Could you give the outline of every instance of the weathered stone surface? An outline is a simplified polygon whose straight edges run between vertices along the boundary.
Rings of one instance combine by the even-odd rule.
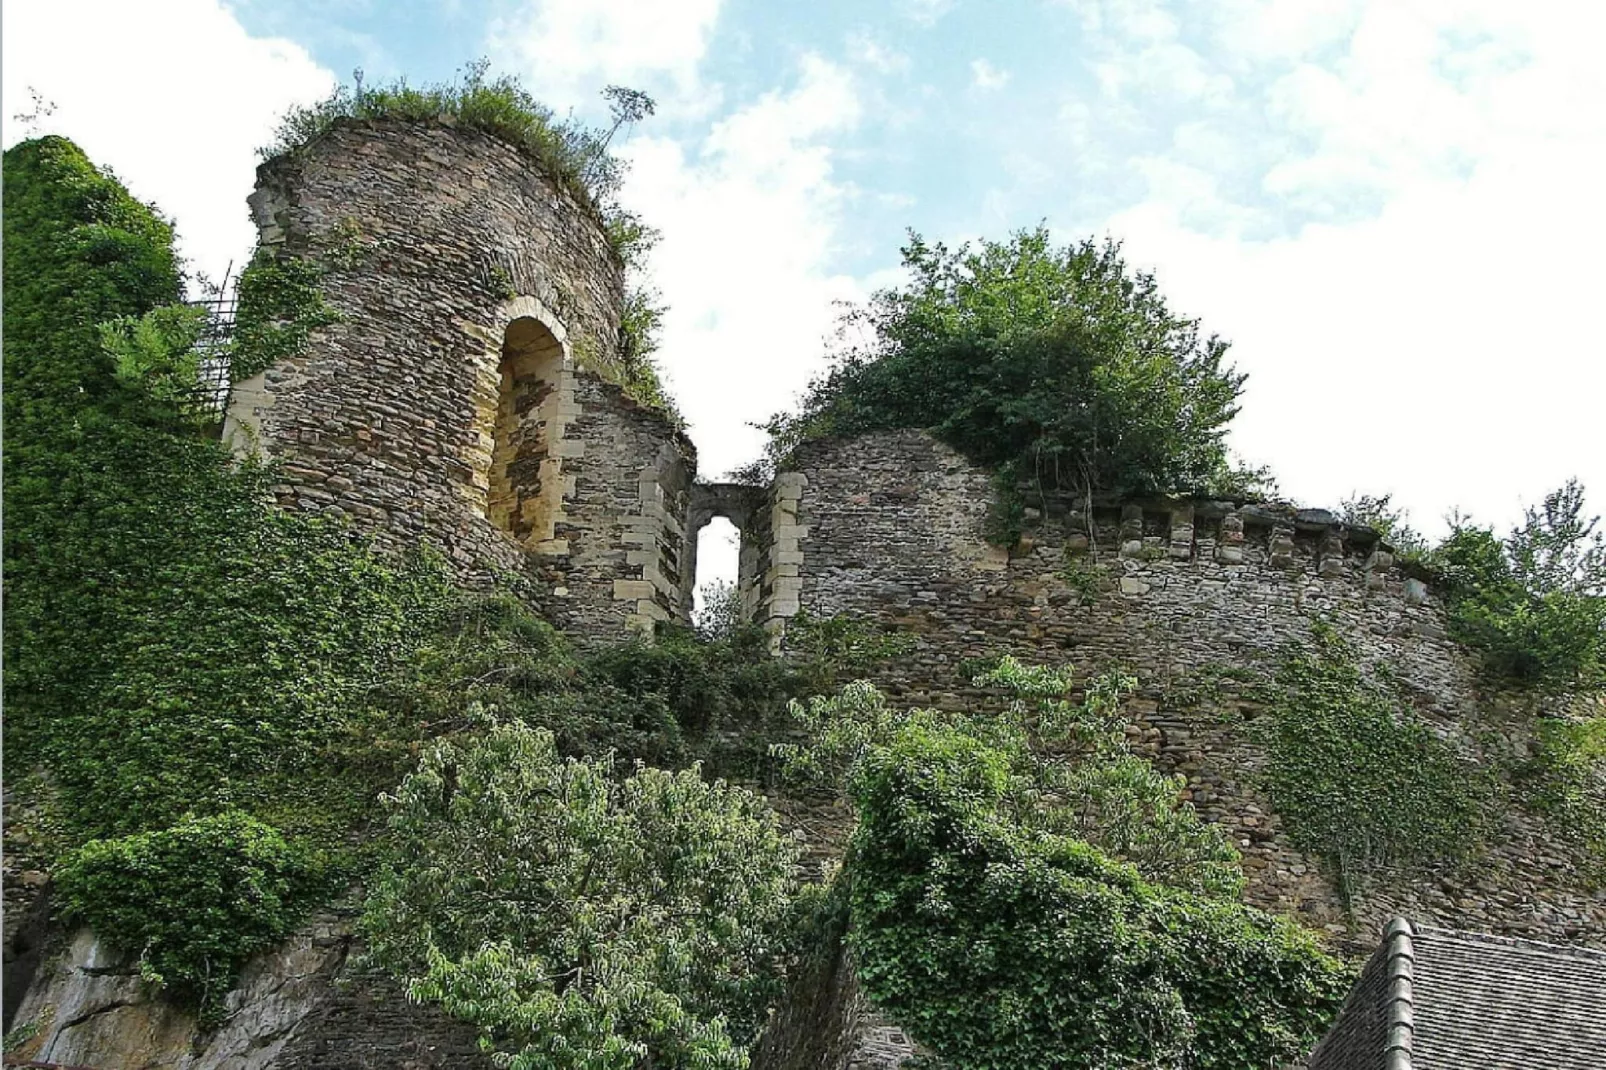
[[[696,460],[691,444],[662,414],[644,409],[589,369],[617,359],[623,271],[598,218],[543,175],[519,150],[483,133],[442,123],[342,122],[300,151],[262,164],[251,204],[264,247],[311,258],[326,267],[322,293],[341,319],[314,334],[302,352],[235,387],[224,435],[240,452],[255,450],[285,463],[276,493],[285,508],[347,517],[385,548],[409,548],[426,539],[442,547],[461,578],[480,584],[499,573],[523,579],[533,600],[559,586],[568,592],[548,607],[555,622],[580,636],[617,636],[654,618],[685,619],[687,598],[686,508]],[[616,599],[614,580],[637,581],[651,585]]]
[[[433,1009],[408,1002],[396,991],[359,976],[337,985],[345,970],[352,944],[350,918],[321,913],[277,949],[252,959],[226,1000],[222,1024],[202,1031],[191,1014],[160,997],[140,977],[129,957],[111,953],[89,930],[78,930],[44,966],[15,1017],[15,1024],[38,1023],[40,1032],[15,1056],[66,1066],[123,1068],[127,1070],[362,1070],[490,1067],[490,1060],[478,1052],[476,1030]]]
[[[1245,857],[1252,903],[1303,916],[1307,922],[1368,949],[1385,920],[1397,912],[1436,925],[1606,946],[1606,896],[1571,879],[1567,851],[1524,813],[1513,811],[1482,868],[1434,881],[1418,873],[1359,889],[1350,914],[1318,861],[1294,850],[1256,780],[1266,756],[1243,723],[1259,714],[1248,684],[1218,676],[1222,669],[1262,674],[1318,620],[1332,623],[1369,665],[1386,665],[1409,686],[1421,713],[1438,732],[1477,755],[1482,734],[1514,741],[1523,729],[1480,692],[1470,659],[1445,633],[1442,604],[1426,585],[1398,570],[1390,554],[1348,541],[1345,529],[1322,510],[1301,513],[1311,530],[1299,530],[1291,509],[1195,504],[1190,524],[1198,553],[1174,555],[1186,514],[1177,503],[1095,508],[1092,530],[1070,503],[1054,503],[1027,536],[1031,552],[996,556],[984,541],[982,524],[991,494],[987,474],[921,432],[900,432],[804,445],[795,458],[804,483],[799,510],[800,608],[817,617],[847,612],[915,633],[917,649],[877,674],[889,691],[911,703],[958,706],[981,698],[957,669],[968,658],[1002,652],[1094,673],[1117,665],[1133,669],[1144,687],[1130,707],[1137,750],[1187,779],[1187,794],[1205,817],[1228,826]],[[1117,581],[1088,607],[1061,572],[1068,550],[1084,568],[1101,568]],[[906,488],[897,500],[875,493],[888,484]],[[1197,697],[1205,680],[1213,680],[1209,701]]]

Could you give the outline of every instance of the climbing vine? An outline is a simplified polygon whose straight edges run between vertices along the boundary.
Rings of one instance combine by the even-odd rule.
[[[851,924],[848,937],[866,994],[946,1063],[965,1067],[1060,1068],[1179,1065],[1225,1070],[1275,1064],[1304,1053],[1337,1010],[1348,984],[1347,972],[1298,927],[1237,903],[1243,880],[1232,845],[1177,798],[1180,785],[1124,751],[1120,702],[1134,682],[1118,676],[1092,681],[1082,703],[1069,701],[1069,675],[1004,659],[974,682],[1014,695],[1005,713],[992,715],[894,709],[865,682],[795,709],[809,743],[784,749],[795,774],[844,779],[859,819],[843,874]]]
[[[1319,855],[1335,868],[1342,886],[1371,867],[1386,865],[1445,865],[1467,860],[1479,850],[1488,827],[1487,802],[1491,787],[1486,771],[1439,737],[1384,687],[1366,679],[1346,644],[1327,626],[1316,627],[1310,647],[1292,652],[1278,670],[1267,737],[1266,788],[1295,845]]]
[[[338,322],[340,314],[325,302],[322,289],[323,269],[314,261],[285,254],[277,254],[260,248],[239,278],[237,318],[229,353],[231,379],[238,383],[301,351],[313,330]]]

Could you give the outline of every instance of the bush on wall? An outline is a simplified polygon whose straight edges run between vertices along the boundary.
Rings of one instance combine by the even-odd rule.
[[[1323,1030],[1347,991],[1347,972],[1296,926],[1237,903],[1243,881],[1230,841],[1176,798],[1180,785],[1124,751],[1120,703],[1132,681],[1118,676],[1093,681],[1083,702],[1071,703],[1067,673],[1020,665],[1006,657],[976,681],[1015,696],[1007,710],[993,715],[893,709],[867,682],[793,708],[810,743],[782,748],[794,775],[845,782],[859,818],[843,873],[850,913],[849,939],[866,993],[943,1060],[958,1066],[988,1068],[1183,1065],[1221,1069],[1265,1065],[1302,1054]]]
[[[839,351],[829,373],[811,385],[799,412],[770,421],[772,459],[778,460],[805,438],[899,428],[923,428],[1015,482],[1092,494],[1192,492],[1218,485],[1232,473],[1222,437],[1236,412],[1244,378],[1224,362],[1228,345],[1170,310],[1150,275],[1129,271],[1114,243],[1053,247],[1044,227],[954,251],[912,235],[902,254],[911,282],[879,293],[845,320],[843,337],[869,339]],[[1007,514],[993,524],[1001,542],[1012,528]]]
[[[276,830],[237,810],[208,817],[186,819],[169,828],[106,840],[92,840],[65,857],[55,876],[61,912],[66,920],[86,924],[115,949],[137,954],[141,976],[197,1009],[204,1021],[215,1021],[238,969],[250,955],[276,944],[287,935],[310,899],[323,888],[317,862],[286,842]]]

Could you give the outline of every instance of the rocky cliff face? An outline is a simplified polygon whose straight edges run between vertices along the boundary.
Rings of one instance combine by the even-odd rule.
[[[144,1070],[282,1070],[340,1067],[352,1070],[491,1066],[478,1050],[474,1030],[426,1008],[409,1003],[399,993],[350,972],[351,918],[326,912],[311,920],[279,948],[249,962],[225,1003],[221,1023],[203,1028],[191,1014],[158,997],[140,977],[136,963],[109,950],[88,929],[58,936],[59,946],[46,958],[18,1010],[13,1026],[34,1033],[7,1057],[66,1066]]]

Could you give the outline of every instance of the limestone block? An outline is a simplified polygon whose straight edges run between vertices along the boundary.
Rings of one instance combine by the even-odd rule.
[[[1123,576],[1120,580],[1120,591],[1126,595],[1142,595],[1148,593],[1151,588],[1149,583],[1136,576]]]
[[[628,600],[651,599],[655,593],[655,586],[647,580],[615,579],[612,584],[613,598],[617,600]]]

